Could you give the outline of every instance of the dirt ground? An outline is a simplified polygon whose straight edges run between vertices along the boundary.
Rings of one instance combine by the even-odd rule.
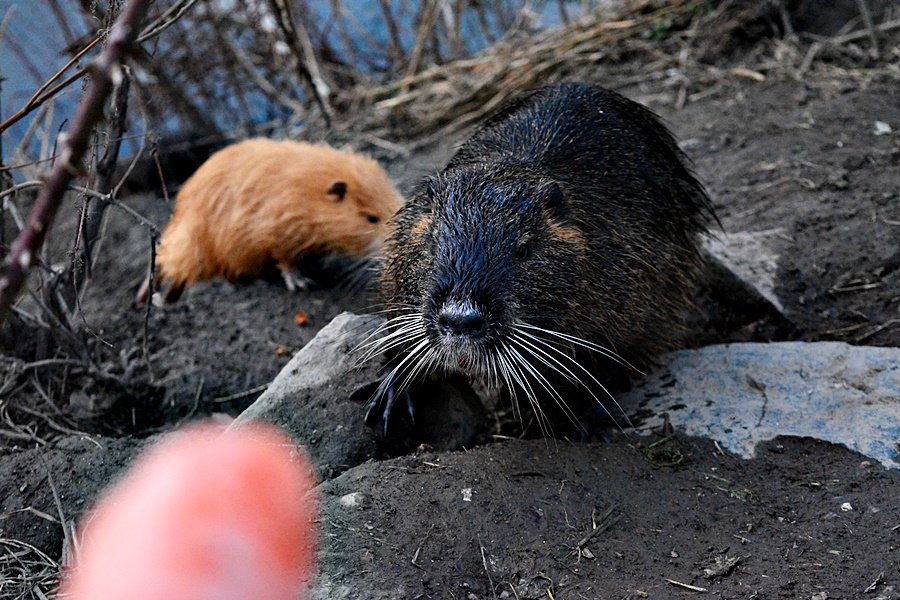
[[[540,442],[498,441],[468,453],[399,458],[323,483],[325,494],[338,495],[351,477],[366,483],[386,508],[372,531],[385,533],[377,544],[367,537],[345,552],[372,550],[368,570],[380,570],[387,583],[421,546],[421,588],[393,597],[448,598],[546,597],[563,598],[676,598],[698,594],[672,581],[705,588],[722,598],[900,598],[900,508],[896,499],[900,476],[839,447],[808,440],[782,439],[748,462],[722,454],[708,441],[678,438],[664,445],[671,454],[647,454],[645,441],[615,435],[608,445],[576,447],[560,465]],[[151,435],[189,419],[224,412],[238,414],[318,330],[343,309],[365,313],[376,300],[351,290],[326,288],[293,295],[276,281],[234,286],[221,282],[199,285],[175,305],[151,309],[148,320],[130,304],[148,259],[148,234],[121,211],[110,214],[104,258],[83,302],[84,318],[93,332],[90,346],[105,358],[104,369],[137,382],[126,389],[75,373],[57,390],[47,367],[21,367],[40,356],[41,339],[24,342],[19,329],[2,334],[5,368],[18,378],[3,400],[5,420],[38,423],[33,430],[0,436],[0,538],[25,542],[54,561],[60,558],[64,536],[60,521],[71,522]],[[675,110],[676,91],[654,82],[616,85],[595,73],[593,82],[613,86],[660,112],[678,136],[708,187],[725,232],[778,230],[780,258],[776,291],[801,340],[841,340],[856,344],[900,346],[900,84],[896,73],[861,70],[801,80],[773,76],[762,83],[731,76]],[[449,485],[426,462],[447,463],[454,481],[481,477],[480,539],[458,539],[441,506],[443,495],[416,491]],[[420,173],[440,165],[451,149],[445,144],[390,166],[406,191]],[[144,196],[126,199],[127,204],[159,224],[169,212],[162,199]],[[619,520],[584,544],[577,544],[610,506]],[[512,579],[500,582],[485,574],[480,548],[501,557],[497,569]],[[512,513],[530,515],[533,531],[511,531],[504,527]],[[51,423],[14,408],[42,405]],[[55,230],[71,232],[71,210]],[[309,325],[295,325],[296,312],[306,311]],[[46,401],[34,391],[33,380],[46,386]]]
[[[762,446],[752,462],[721,454],[710,441],[678,437],[649,450],[650,440],[617,436],[611,443],[599,445],[546,444],[540,440],[505,442],[454,455],[425,454],[362,466],[323,485],[327,496],[358,493],[365,504],[378,508],[357,513],[332,507],[324,519],[326,540],[339,536],[341,546],[327,541],[322,566],[337,583],[361,578],[373,592],[365,598],[547,598],[588,599],[688,598],[707,591],[711,597],[735,599],[791,598],[808,599],[898,598],[900,512],[894,493],[899,477],[846,450],[808,439],[784,439]],[[462,489],[471,489],[472,500],[463,502]]]

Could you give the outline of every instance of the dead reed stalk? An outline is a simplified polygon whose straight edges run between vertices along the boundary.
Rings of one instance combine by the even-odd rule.
[[[148,0],[130,0],[121,13],[109,37],[107,46],[98,58],[92,69],[93,75],[91,82],[79,105],[71,126],[63,142],[61,155],[46,183],[41,189],[24,229],[12,245],[0,270],[0,325],[4,322],[13,303],[23,287],[29,270],[40,249],[70,182],[82,172],[81,161],[87,148],[91,131],[102,115],[104,103],[114,85],[122,80],[123,76],[121,63],[135,38],[138,26],[147,8]]]

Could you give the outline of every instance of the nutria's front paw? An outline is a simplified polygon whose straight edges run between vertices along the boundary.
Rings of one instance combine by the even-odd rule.
[[[279,264],[278,267],[288,291],[293,292],[301,292],[311,288],[312,280],[304,276],[297,270],[290,266]]]
[[[390,380],[388,375],[380,379],[367,384],[358,389],[351,396],[351,400],[366,401],[365,424],[374,427],[380,427],[384,437],[388,438],[397,435],[397,432],[411,430],[415,423],[415,409],[412,395],[408,389],[398,390],[396,382]]]

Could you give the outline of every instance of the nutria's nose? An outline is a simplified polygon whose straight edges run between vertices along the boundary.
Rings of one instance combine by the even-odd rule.
[[[481,311],[470,304],[447,303],[442,308],[437,318],[438,328],[445,334],[461,335],[475,338],[483,336],[485,332],[485,322]]]

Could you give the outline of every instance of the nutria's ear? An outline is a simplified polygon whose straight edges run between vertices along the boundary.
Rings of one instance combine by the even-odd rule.
[[[553,180],[548,179],[541,182],[539,190],[539,197],[548,211],[554,216],[563,217],[568,213],[569,207],[569,203],[565,193],[561,185],[557,182]]]
[[[331,201],[336,203],[344,201],[347,190],[347,183],[343,181],[334,181],[325,193],[327,198]]]

